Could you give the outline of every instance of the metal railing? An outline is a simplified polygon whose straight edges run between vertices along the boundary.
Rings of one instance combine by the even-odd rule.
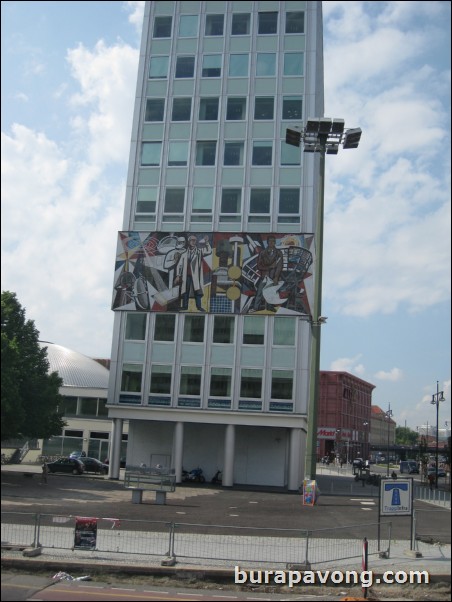
[[[359,558],[362,554],[362,541],[365,536],[369,543],[369,555],[385,552],[389,557],[392,523],[382,523],[379,540],[377,536],[378,523],[366,523],[335,528],[314,530],[259,528],[136,520],[98,518],[94,520],[96,527],[89,556],[94,559],[96,553],[143,555],[147,557],[167,557],[188,564],[234,566],[238,563],[243,563],[285,568],[298,564],[320,565],[327,562]],[[79,550],[77,543],[77,518],[73,516],[25,513],[2,512],[2,547],[38,547],[57,550]]]

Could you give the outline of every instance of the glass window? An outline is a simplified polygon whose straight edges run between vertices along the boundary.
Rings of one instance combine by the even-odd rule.
[[[196,166],[211,166],[215,165],[216,151],[216,141],[202,141],[196,143]]]
[[[83,416],[97,416],[97,398],[80,397],[79,411],[78,415]]]
[[[250,18],[250,14],[246,13],[238,13],[232,15],[232,20],[231,35],[250,35],[250,24],[251,20]]]
[[[275,317],[273,323],[273,344],[276,345],[293,346],[295,343],[295,327],[294,320],[287,318],[281,318]]]
[[[300,188],[281,188],[279,194],[279,199],[278,222],[281,223],[290,223],[299,221],[300,203]]]
[[[270,221],[270,213],[271,191],[269,187],[265,189],[251,189],[250,194],[250,211],[249,222],[266,222]]]
[[[277,34],[278,12],[259,12],[258,17],[258,34]]]
[[[232,368],[220,368],[216,367],[211,369],[210,388],[210,396],[215,396],[220,397],[225,396],[229,397],[231,394],[232,372]]]
[[[171,37],[172,21],[172,16],[156,16],[154,22],[153,38],[162,38]]]
[[[281,143],[281,165],[285,166],[290,165],[301,165],[301,147],[297,147],[287,144],[284,140]]]
[[[271,399],[281,399],[288,400],[292,399],[293,385],[293,371],[289,370],[272,370]]]
[[[276,53],[257,53],[256,72],[256,76],[276,76]]]
[[[150,64],[149,79],[166,79],[168,74],[168,70],[169,58],[168,56],[155,56],[150,58]]]
[[[171,395],[172,374],[172,366],[168,365],[152,365],[151,370],[150,389],[150,393],[159,394]]]
[[[234,342],[234,334],[235,318],[230,316],[214,316],[213,339],[213,343],[222,343],[229,344]]]
[[[284,76],[303,76],[303,69],[304,53],[284,53]]]
[[[256,398],[261,399],[262,391],[262,370],[258,369],[242,369],[241,373],[240,396],[248,398]]]
[[[286,120],[301,120],[302,116],[302,96],[284,96],[283,99],[282,115],[282,119]]]
[[[222,55],[216,54],[218,55],[204,55],[203,60],[202,73],[202,77],[221,77],[221,73]]]
[[[205,316],[197,316],[186,315],[185,317],[183,338],[184,342],[189,342],[202,343],[204,340],[204,334]]]
[[[169,314],[163,313],[161,314],[156,314],[155,316],[154,337],[154,341],[174,341],[176,316],[173,314]]]
[[[192,213],[195,215],[204,214],[210,219],[212,214],[213,200],[214,189],[209,187],[195,187],[193,191]]]
[[[77,397],[63,396],[63,403],[61,407],[64,416],[76,416],[77,412]]]
[[[234,189],[224,188],[222,192],[220,216],[220,221],[235,222],[241,222],[241,201],[242,189]]]
[[[256,97],[255,102],[255,107],[254,118],[257,120],[269,120],[274,118],[274,97]]]
[[[227,103],[226,120],[244,120],[246,117],[246,98],[242,97],[231,97],[227,99]]]
[[[175,78],[194,78],[194,70],[195,56],[179,56],[176,60],[176,67]]]
[[[145,340],[146,325],[147,315],[138,313],[127,313],[125,336],[125,340]]]
[[[143,368],[141,364],[131,364],[125,363],[123,365],[121,383],[121,391],[134,392],[141,392],[142,370]]]
[[[137,193],[136,213],[144,213],[155,214],[156,210],[157,194],[157,188],[145,187],[139,187]]]
[[[244,159],[244,142],[226,142],[224,149],[224,166],[239,166],[243,165]]]
[[[244,77],[248,76],[249,54],[231,54],[229,62],[229,77]]]
[[[162,142],[142,142],[141,166],[156,166],[160,165]]]
[[[270,166],[272,163],[272,141],[254,141],[253,144],[252,165],[257,166]]]
[[[180,18],[179,33],[179,37],[197,37],[198,33],[198,15],[181,15]]]
[[[243,344],[262,345],[264,344],[265,322],[265,316],[244,316],[243,340]]]
[[[106,407],[106,401],[101,399],[99,399],[98,412],[98,416],[108,416],[108,410]]]
[[[304,33],[304,12],[286,12],[286,20],[285,33]]]
[[[201,98],[200,102],[199,115],[199,120],[204,121],[214,121],[218,120],[219,98]]]
[[[189,142],[187,141],[172,141],[169,143],[168,166],[184,166],[188,164]]]
[[[174,98],[173,100],[172,121],[191,121],[191,106],[192,98]]]
[[[164,214],[184,214],[184,209],[185,189],[181,188],[166,188],[165,195]]]
[[[202,368],[200,367],[182,366],[180,374],[180,394],[185,395],[195,395],[199,396],[201,393],[201,382]]]
[[[211,15],[206,15],[206,19],[205,36],[222,36],[224,27],[224,14],[213,14]]]
[[[165,99],[147,99],[146,103],[145,118],[145,122],[159,122],[163,121],[164,117]]]

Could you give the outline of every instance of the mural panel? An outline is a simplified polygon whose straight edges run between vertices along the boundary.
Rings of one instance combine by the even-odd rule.
[[[197,233],[177,232],[171,233],[126,231],[119,233],[114,282],[112,309],[130,311],[177,312],[227,314],[290,315],[298,314],[311,316],[313,296],[314,238],[312,234],[294,234],[280,233],[274,234],[238,233]]]

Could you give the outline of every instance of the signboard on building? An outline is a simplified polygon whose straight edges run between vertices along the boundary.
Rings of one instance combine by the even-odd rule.
[[[352,439],[352,430],[345,428],[338,429],[337,427],[317,427],[317,439],[335,440],[338,439],[344,440],[348,440]]]

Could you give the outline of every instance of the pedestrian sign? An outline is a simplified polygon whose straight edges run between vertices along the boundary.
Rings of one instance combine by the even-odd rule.
[[[398,516],[411,515],[412,511],[412,479],[392,479],[382,479],[380,486],[380,515],[393,516]]]

